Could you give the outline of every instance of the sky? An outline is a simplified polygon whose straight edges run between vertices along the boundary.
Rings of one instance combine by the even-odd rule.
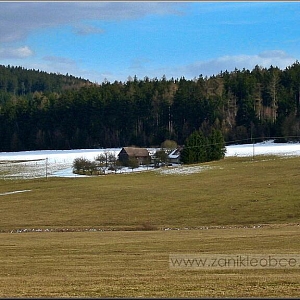
[[[201,1],[197,2],[179,1],[87,1],[57,2],[53,1],[31,2],[22,1],[8,2],[0,1],[0,65],[21,66],[28,69],[35,69],[53,73],[68,74],[86,79],[96,83],[120,81],[124,82],[135,76],[142,80],[146,77],[151,79],[166,76],[167,79],[184,77],[188,79],[216,75],[223,71],[232,71],[236,68],[252,70],[256,65],[267,68],[274,66],[284,69],[300,59],[300,2],[249,2]]]

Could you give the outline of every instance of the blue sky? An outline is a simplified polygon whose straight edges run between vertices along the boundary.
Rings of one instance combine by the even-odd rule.
[[[57,73],[70,74],[100,83],[104,80],[113,81],[125,81],[134,76],[142,79],[146,76],[150,78],[160,78],[164,75],[168,78],[178,78],[182,76],[191,79],[200,75],[209,76],[226,70],[230,71],[245,68],[250,70],[256,65],[264,67],[276,66],[283,69],[300,59],[300,2],[176,2],[168,1],[162,2],[154,1],[136,2],[123,1],[113,2],[96,1],[50,2],[25,2],[0,2],[0,64],[17,66]]]

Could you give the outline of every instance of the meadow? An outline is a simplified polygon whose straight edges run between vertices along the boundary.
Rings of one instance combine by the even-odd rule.
[[[185,174],[166,172],[161,170],[93,177],[73,178],[41,178],[21,180],[0,179],[0,232],[1,245],[0,258],[0,297],[276,297],[280,296],[291,297],[298,296],[300,278],[299,269],[219,270],[176,271],[169,268],[168,261],[169,253],[277,253],[282,254],[299,253],[299,220],[300,214],[299,157],[256,156],[254,160],[250,157],[233,157],[192,167],[201,167],[198,172]]]

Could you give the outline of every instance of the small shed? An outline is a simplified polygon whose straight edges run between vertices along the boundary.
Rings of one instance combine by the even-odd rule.
[[[150,160],[150,158],[148,150],[146,148],[128,147],[123,147],[119,153],[118,156],[119,161],[123,162],[121,163],[126,163],[131,158],[135,158],[139,161],[138,162],[140,165],[148,163]]]

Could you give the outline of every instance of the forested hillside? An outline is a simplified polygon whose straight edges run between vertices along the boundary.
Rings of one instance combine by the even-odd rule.
[[[135,77],[127,82],[105,82],[99,85],[93,84],[86,80],[67,75],[49,74],[40,71],[28,70],[18,67],[0,67],[0,151],[10,151],[44,149],[65,149],[107,147],[118,147],[130,145],[143,146],[157,146],[167,139],[175,140],[179,144],[184,144],[187,137],[195,130],[209,133],[214,129],[221,130],[226,142],[234,141],[249,142],[251,138],[262,139],[269,137],[282,136],[287,140],[300,135],[300,63],[296,62],[283,71],[275,67],[265,68],[256,67],[252,70],[236,70],[232,72],[224,72],[208,78],[201,76],[192,80],[185,79],[149,78],[139,79]]]

